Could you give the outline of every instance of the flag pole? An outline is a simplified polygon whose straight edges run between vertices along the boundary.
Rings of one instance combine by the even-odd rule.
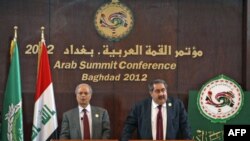
[[[10,53],[10,60],[12,60],[12,56],[14,51],[15,45],[16,47],[17,37],[17,31],[18,27],[16,26],[14,26],[14,36],[11,42]]]
[[[17,32],[18,26],[14,26],[14,41],[17,41]]]
[[[44,26],[41,26],[41,41],[39,43],[39,47],[38,56],[38,60],[37,73],[39,70],[39,64],[41,56],[42,50],[43,48],[42,47],[45,42],[44,32],[45,28]],[[38,76],[38,73],[37,74]]]
[[[44,34],[45,27],[42,26],[41,29],[41,41],[45,41]]]

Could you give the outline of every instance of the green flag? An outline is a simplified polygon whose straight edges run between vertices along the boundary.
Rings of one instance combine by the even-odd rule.
[[[18,46],[15,38],[11,43],[10,51],[11,57],[9,72],[6,87],[4,94],[3,102],[2,119],[2,125],[1,129],[2,133],[1,137],[2,141],[23,141],[23,118],[22,103],[21,82],[20,70],[19,57]]]

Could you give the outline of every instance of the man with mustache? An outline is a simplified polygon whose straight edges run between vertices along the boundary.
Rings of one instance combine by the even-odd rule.
[[[167,84],[164,80],[160,79],[156,79],[148,85],[149,91],[151,97],[144,100],[140,102],[135,104],[132,108],[125,122],[121,137],[121,141],[127,141],[132,138],[133,133],[137,128],[137,139],[157,140],[182,139],[192,139],[190,126],[188,122],[187,113],[184,106],[183,102],[176,98],[168,97],[167,90]]]
[[[60,139],[79,139],[83,140],[96,139],[109,139],[111,135],[111,132],[109,116],[107,110],[100,107],[98,107],[90,105],[90,99],[91,101],[93,91],[91,86],[85,83],[82,83],[77,86],[75,90],[76,99],[78,103],[78,107],[75,108],[68,111],[63,114],[63,116],[60,135]]]

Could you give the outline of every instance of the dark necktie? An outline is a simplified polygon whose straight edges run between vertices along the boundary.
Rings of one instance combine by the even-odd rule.
[[[84,132],[84,139],[90,139],[90,133],[89,122],[88,117],[86,112],[88,111],[85,109],[83,109],[84,115],[83,120],[83,124],[84,130],[83,128]]]
[[[157,119],[157,123],[156,134],[156,139],[159,140],[163,140],[163,125],[162,112],[161,111],[162,105],[159,105],[158,107],[159,111],[158,109]]]

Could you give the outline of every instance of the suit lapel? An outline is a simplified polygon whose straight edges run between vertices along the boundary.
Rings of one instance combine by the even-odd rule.
[[[168,97],[167,103],[166,101],[167,113],[167,128],[166,135],[166,139],[171,138],[170,134],[171,135],[172,128],[171,130],[172,125],[170,124],[172,124],[173,112],[173,106],[172,108],[173,104],[172,102]]]
[[[82,138],[81,129],[80,124],[82,124],[82,120],[79,124],[80,119],[78,118],[80,117],[79,113],[79,109],[77,107],[74,111],[73,116],[73,120],[74,120],[76,124],[77,132],[78,137],[76,138]]]
[[[95,116],[97,112],[96,108],[93,106],[91,106],[91,111],[92,125],[92,138],[95,138],[96,134],[95,130],[97,127],[96,128],[97,125],[95,124],[99,122],[97,122],[97,118],[95,118]]]
[[[151,117],[151,108],[152,100],[150,97],[149,100],[148,100],[146,105],[148,106],[144,109],[146,109],[146,112],[144,112],[148,114],[146,117],[146,126],[147,124],[145,131],[145,132],[148,137],[148,138],[152,138],[152,132]]]

